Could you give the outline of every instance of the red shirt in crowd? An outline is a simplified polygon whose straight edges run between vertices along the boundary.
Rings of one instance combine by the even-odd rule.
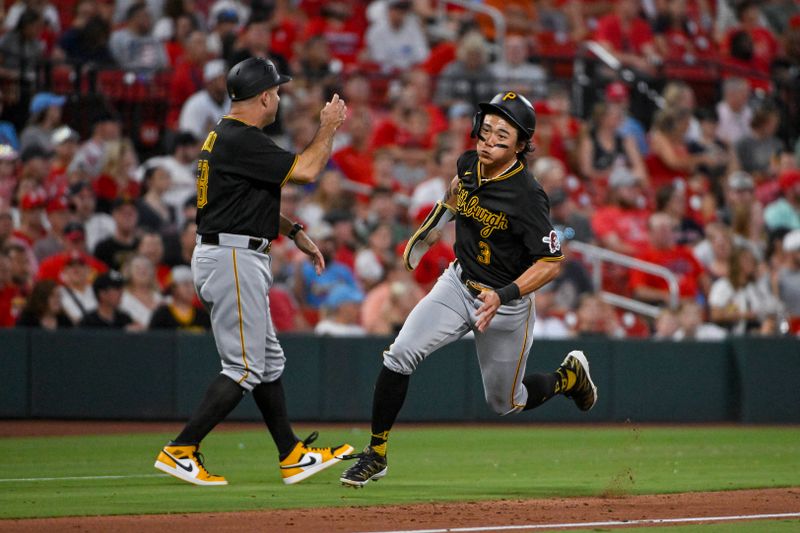
[[[140,195],[140,184],[130,178],[122,190],[117,181],[112,177],[104,173],[94,181],[93,186],[97,198],[111,202],[118,198],[124,197],[131,198],[138,198]]]
[[[369,186],[374,186],[374,161],[372,151],[368,150],[361,151],[353,146],[348,146],[332,154],[332,160],[349,180]]]
[[[604,240],[615,234],[620,239],[627,244],[637,249],[642,249],[649,246],[648,224],[649,212],[643,209],[623,209],[615,205],[607,205],[597,209],[591,221],[593,231],[600,241]]]
[[[703,269],[688,247],[679,245],[669,249],[658,249],[649,247],[637,255],[638,259],[665,267],[676,275],[678,280],[680,298],[693,298],[697,295],[699,286],[698,281]],[[659,290],[668,290],[667,282],[663,278],[637,270],[632,270],[630,277],[630,285],[633,290],[640,287],[647,287]]]
[[[61,272],[72,256],[73,252],[69,251],[64,251],[51,256],[45,259],[40,263],[37,275],[37,280],[49,279],[60,283]],[[108,271],[106,264],[88,253],[82,252],[80,254],[84,261],[93,271],[94,275],[101,274]]]
[[[649,43],[653,43],[653,35],[650,27],[648,23],[640,18],[636,18],[631,21],[628,28],[624,28],[619,15],[612,13],[601,18],[598,23],[595,35],[596,40],[610,44],[614,50],[629,53],[642,54],[644,45]]]
[[[303,41],[306,41],[312,37],[318,35],[324,36],[332,56],[338,59],[347,66],[357,63],[359,53],[363,46],[363,39],[367,24],[355,16],[339,23],[334,23],[322,17],[315,18],[309,21],[304,32]]]
[[[12,312],[14,306],[13,303],[19,292],[18,288],[13,284],[9,284],[3,287],[0,287],[0,328],[4,328],[13,327],[15,324],[15,318]]]

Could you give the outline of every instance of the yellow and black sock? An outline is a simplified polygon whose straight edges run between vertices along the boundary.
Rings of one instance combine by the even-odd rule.
[[[370,445],[379,454],[385,456],[388,437],[389,433],[404,402],[407,393],[410,376],[400,374],[383,367],[377,379],[373,400],[372,421],[371,426],[372,434]]]
[[[370,447],[377,453],[382,456],[386,457],[386,451],[388,443],[389,430],[376,434],[371,435]]]

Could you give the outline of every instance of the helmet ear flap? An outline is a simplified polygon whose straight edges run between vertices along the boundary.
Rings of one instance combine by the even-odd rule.
[[[472,129],[470,134],[472,138],[478,137],[479,132],[482,125],[485,114],[483,111],[479,111],[474,114],[473,119]]]

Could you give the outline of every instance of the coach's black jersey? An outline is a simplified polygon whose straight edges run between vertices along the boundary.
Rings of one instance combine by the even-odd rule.
[[[258,128],[233,118],[223,117],[206,139],[199,158],[196,176],[197,184],[197,230],[198,234],[231,233],[273,239],[278,236],[281,188],[289,178],[298,156],[280,148]]]
[[[487,181],[481,174],[482,168],[475,150],[464,153],[458,160],[457,167],[459,182],[457,196],[456,239],[455,250],[456,256],[467,278],[495,288],[504,286],[514,281],[537,260],[556,261],[563,259],[558,238],[549,219],[549,200],[538,182],[528,173],[527,166],[519,161],[498,177]]]

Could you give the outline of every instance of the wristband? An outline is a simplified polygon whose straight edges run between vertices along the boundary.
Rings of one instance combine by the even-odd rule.
[[[294,240],[296,236],[300,231],[304,230],[304,226],[302,224],[298,223],[294,223],[291,230],[290,231],[287,235],[287,236],[290,240]]]
[[[513,300],[515,300],[521,297],[520,288],[513,282],[495,291],[498,296],[499,296],[501,304],[503,305]]]

